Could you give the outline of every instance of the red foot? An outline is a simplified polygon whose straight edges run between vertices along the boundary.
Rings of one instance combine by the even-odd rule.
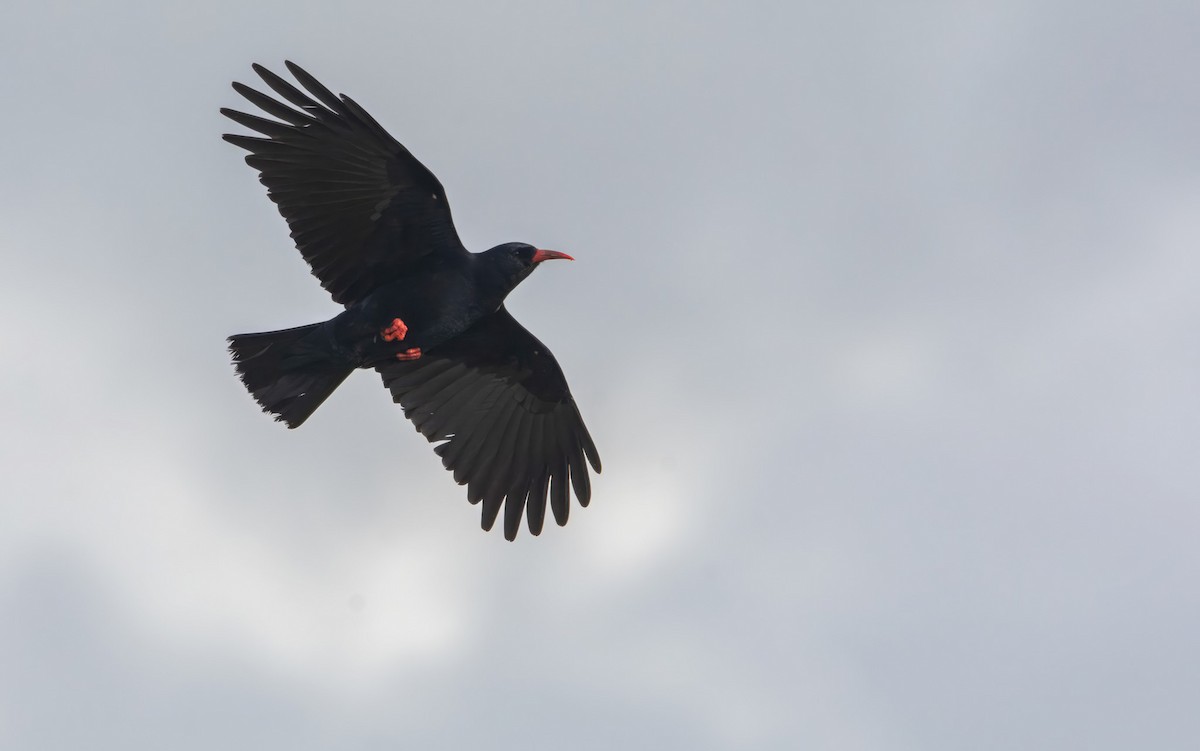
[[[382,330],[381,335],[384,340],[389,342],[403,340],[406,336],[408,329],[407,325],[399,318],[395,318],[388,327]]]
[[[403,361],[418,360],[422,355],[420,348],[411,348],[396,354],[396,359]]]

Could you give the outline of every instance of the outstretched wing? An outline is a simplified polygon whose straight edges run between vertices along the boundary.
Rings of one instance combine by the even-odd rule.
[[[561,371],[552,353],[502,307],[458,337],[426,353],[418,360],[385,364],[376,368],[407,418],[429,440],[458,483],[468,485],[468,500],[473,504],[482,501],[482,528],[490,530],[504,505],[504,537],[515,539],[523,511],[527,510],[529,531],[536,536],[542,529],[548,496],[556,523],[563,526],[569,518],[569,482],[581,506],[589,505],[590,483],[585,457],[598,474],[602,464]]]
[[[320,282],[338,303],[350,304],[395,278],[413,261],[432,253],[467,253],[456,233],[445,193],[437,178],[347,95],[337,97],[297,65],[287,61],[286,65],[308,94],[257,64],[253,68],[268,86],[294,108],[235,81],[234,90],[278,121],[223,108],[221,114],[259,133],[263,137],[225,134],[222,138],[251,152],[245,161],[260,172],[260,179],[289,225],[296,245]]]

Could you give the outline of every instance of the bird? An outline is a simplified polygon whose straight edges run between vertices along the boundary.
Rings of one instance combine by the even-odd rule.
[[[427,439],[472,504],[481,504],[481,528],[491,531],[503,506],[505,539],[515,540],[524,514],[531,534],[541,534],[548,502],[557,525],[568,523],[571,490],[582,508],[592,498],[588,464],[598,474],[602,463],[561,368],[550,350],[513,317],[503,305],[510,291],[548,260],[574,260],[569,254],[511,241],[477,254],[466,249],[457,234],[445,190],[437,178],[352,98],[334,94],[300,66],[284,62],[300,88],[257,63],[251,67],[278,99],[235,81],[234,90],[272,119],[223,107],[220,113],[256,134],[224,134],[222,139],[249,152],[244,161],[257,171],[313,275],[343,310],[326,321],[282,330],[229,336],[227,342],[238,377],[263,410],[292,429],[301,426],[355,369],[373,369],[419,433]]]

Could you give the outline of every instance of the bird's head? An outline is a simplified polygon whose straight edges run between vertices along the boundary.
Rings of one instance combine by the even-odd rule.
[[[556,259],[575,260],[569,255],[556,251],[539,249],[527,243],[505,243],[494,247],[482,254],[490,268],[496,273],[502,283],[510,290],[522,281],[543,261]]]

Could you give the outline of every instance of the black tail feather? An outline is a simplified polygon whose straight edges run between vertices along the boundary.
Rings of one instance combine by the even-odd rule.
[[[228,341],[234,364],[242,381],[263,410],[293,428],[300,426],[346,378],[356,367],[337,354],[317,331],[321,323],[284,330],[231,336]]]

